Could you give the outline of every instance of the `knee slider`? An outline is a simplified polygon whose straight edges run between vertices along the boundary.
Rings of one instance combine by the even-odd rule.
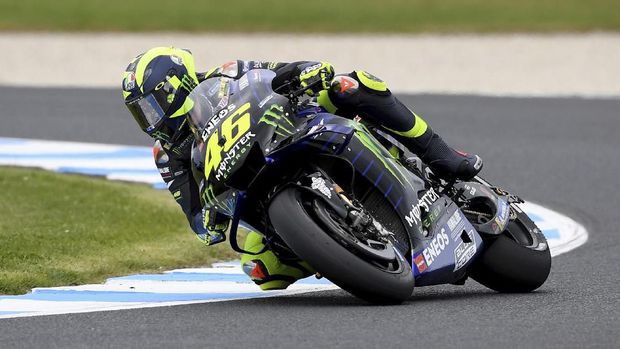
[[[284,289],[297,280],[311,275],[311,272],[306,269],[303,265],[291,265],[283,263],[270,249],[263,253],[256,255],[242,254],[241,258],[242,268],[243,272],[249,276],[252,281],[258,285],[264,290]],[[247,236],[244,249],[251,252],[258,252],[265,246],[261,235],[255,232],[251,232]]]
[[[330,84],[330,92],[340,97],[348,95],[353,95],[358,91],[359,87],[359,81],[352,76],[353,74],[346,75],[338,75],[334,77]]]
[[[388,96],[392,94],[387,87],[386,83],[373,75],[363,71],[354,71],[349,74],[343,75],[338,75],[332,80],[329,91],[329,95],[331,99],[338,107],[357,104],[360,98],[364,99],[367,94],[382,96]]]

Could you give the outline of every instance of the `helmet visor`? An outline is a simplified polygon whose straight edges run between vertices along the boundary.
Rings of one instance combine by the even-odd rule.
[[[152,93],[133,101],[127,103],[127,107],[140,127],[146,132],[149,133],[154,130],[164,117],[165,113],[158,102],[153,93]]]

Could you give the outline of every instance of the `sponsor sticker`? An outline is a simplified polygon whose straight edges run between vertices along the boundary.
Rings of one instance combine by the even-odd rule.
[[[249,86],[248,76],[246,74],[239,79],[239,88],[241,92],[244,89]]]
[[[273,95],[271,94],[266,97],[258,104],[259,108],[263,108],[263,107],[267,102],[273,98]]]
[[[427,266],[431,266],[432,264],[441,254],[450,243],[448,236],[443,227],[438,234],[434,237],[428,245],[423,251],[422,254],[426,262]]]
[[[217,108],[224,108],[228,103],[229,97],[230,96],[226,95],[218,102]]]
[[[249,131],[241,137],[229,151],[224,154],[223,158],[218,166],[217,171],[215,175],[216,180],[221,180],[225,178],[236,164],[239,159],[241,155],[245,153],[251,144],[250,140],[254,138],[257,135]]]
[[[454,241],[457,241],[459,238],[459,233],[461,230],[460,225],[461,227],[463,221],[462,216],[460,212],[461,211],[457,209],[448,220],[447,223],[448,230],[451,232],[451,236]]]
[[[421,222],[420,216],[422,207],[426,212],[430,212],[431,205],[441,197],[431,188],[420,198],[417,204],[412,204],[412,207],[408,214],[404,218],[411,228]]]
[[[462,241],[459,245],[455,248],[454,253],[455,266],[454,271],[456,271],[460,269],[467,264],[468,261],[475,255],[476,251],[475,235],[473,231],[469,231],[468,234],[469,237],[472,242],[467,243]]]
[[[183,61],[181,57],[173,55],[169,57],[171,58],[171,59],[175,64],[179,65],[183,65]]]
[[[419,273],[423,273],[427,268],[427,267],[426,263],[422,254],[419,255],[414,258],[414,264],[415,264],[419,272]]]
[[[132,73],[129,73],[125,79],[124,84],[124,90],[126,91],[130,91],[135,88],[136,84],[135,73],[131,72]]]
[[[216,127],[222,119],[222,118],[226,117],[229,113],[237,108],[235,104],[229,104],[226,108],[221,110],[209,120],[206,127],[203,130],[201,136],[203,142],[207,142],[208,137],[212,134]]]
[[[224,78],[220,80],[219,90],[218,93],[218,97],[221,98],[226,95],[228,95],[230,86],[229,79]]]

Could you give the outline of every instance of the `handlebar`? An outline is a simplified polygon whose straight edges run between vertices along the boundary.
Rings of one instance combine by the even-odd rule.
[[[296,90],[293,90],[289,92],[286,96],[291,100],[295,99],[301,96],[308,90],[318,85],[323,81],[319,79],[305,87],[302,87]],[[288,84],[293,85],[298,85],[299,83],[299,79],[295,78]]]

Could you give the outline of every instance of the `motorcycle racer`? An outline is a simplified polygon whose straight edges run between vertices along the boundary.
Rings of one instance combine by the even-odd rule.
[[[238,80],[251,69],[268,69],[277,73],[271,85],[276,92],[292,81],[298,81],[301,87],[313,86],[306,93],[315,97],[319,105],[331,113],[350,118],[357,116],[389,133],[410,150],[416,154],[440,177],[466,180],[475,176],[483,166],[480,157],[457,151],[448,146],[424,121],[393,96],[386,83],[366,71],[354,71],[348,74],[335,75],[333,66],[326,62],[300,61],[291,63],[235,60],[213,68],[203,73],[196,72],[193,56],[189,50],[167,47],[156,47],[139,55],[131,61],[124,73],[122,87],[125,104],[142,130],[156,140],[153,149],[156,166],[174,198],[181,207],[197,237],[208,246],[224,241],[229,219],[201,204],[199,190],[191,169],[192,144],[194,139],[186,117],[194,105],[188,95],[200,82],[213,77],[225,77]],[[282,289],[299,279],[314,274],[312,268],[302,261],[281,260],[272,250],[267,251],[258,255],[242,254],[243,269],[263,290]],[[265,246],[261,234],[250,232],[245,243],[245,250],[253,252],[259,251]]]

